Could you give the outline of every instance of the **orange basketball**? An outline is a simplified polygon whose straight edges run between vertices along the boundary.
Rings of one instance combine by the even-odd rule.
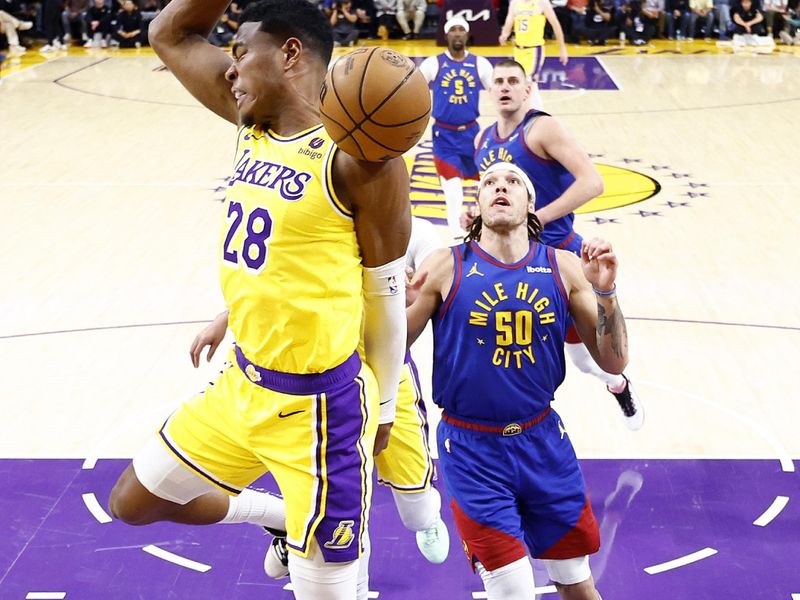
[[[426,130],[431,108],[430,92],[426,80],[409,58],[396,51],[384,47],[361,48],[339,58],[328,72],[320,93],[322,123],[338,147],[356,158],[369,161],[382,161],[399,156],[414,146]]]

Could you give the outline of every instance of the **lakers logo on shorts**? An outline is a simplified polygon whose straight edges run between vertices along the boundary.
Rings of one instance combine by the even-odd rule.
[[[341,520],[333,532],[331,540],[324,543],[324,547],[331,549],[345,549],[349,547],[355,538],[353,530],[354,520]]]
[[[522,427],[516,423],[511,423],[513,424],[506,425],[503,430],[502,435],[505,436],[512,436],[520,434],[522,431]]]
[[[248,378],[253,382],[257,382],[261,381],[261,376],[257,369],[252,364],[248,364],[245,369],[245,373]]]

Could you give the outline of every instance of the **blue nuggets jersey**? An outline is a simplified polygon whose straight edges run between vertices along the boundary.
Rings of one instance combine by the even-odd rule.
[[[435,317],[433,325],[434,343],[433,398],[450,416],[474,423],[505,423],[524,420],[541,413],[550,403],[565,374],[564,343],[568,320],[568,304],[565,290],[559,273],[553,248],[532,241],[527,255],[517,263],[508,265],[501,263],[482,250],[475,241],[452,248],[455,265],[452,287]]]
[[[536,110],[531,110],[526,115],[518,127],[506,138],[499,138],[497,131],[497,122],[482,132],[475,155],[475,163],[481,173],[492,164],[499,161],[512,162],[521,167],[532,180],[536,193],[535,208],[539,209],[549,204],[560,196],[575,180],[574,176],[556,160],[547,160],[537,155],[530,149],[525,141],[525,132],[527,124],[536,117],[550,115]],[[574,214],[572,213],[546,224],[540,238],[546,244],[557,247],[565,245],[573,233]]]
[[[473,122],[479,115],[479,93],[483,86],[478,72],[477,57],[469,54],[461,61],[456,61],[443,53],[438,55],[439,68],[436,78],[431,85],[433,92],[433,105],[432,114],[435,120],[442,123],[457,126]]]

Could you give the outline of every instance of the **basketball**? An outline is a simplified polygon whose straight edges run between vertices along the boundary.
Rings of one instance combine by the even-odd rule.
[[[320,109],[322,123],[337,146],[355,158],[370,161],[382,161],[399,156],[414,146],[426,129],[431,109],[431,99],[427,82],[411,60],[399,52],[384,47],[361,48],[339,58],[327,74],[320,93]]]

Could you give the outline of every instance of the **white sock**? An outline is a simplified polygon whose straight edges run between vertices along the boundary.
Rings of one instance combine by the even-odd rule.
[[[368,534],[364,538],[364,547],[359,563],[356,600],[368,600],[369,584],[369,576],[368,569],[371,552],[371,543]]]
[[[423,531],[431,527],[440,518],[441,500],[438,490],[432,487],[422,492],[404,493],[393,489],[392,492],[399,515],[405,527],[412,531]]]
[[[219,523],[250,523],[280,530],[286,530],[286,523],[285,504],[283,499],[279,497],[266,492],[260,492],[246,487],[238,496],[230,496],[228,513]]]
[[[464,232],[460,224],[460,217],[463,211],[463,199],[464,201],[462,179],[457,177],[446,179],[440,176],[440,182],[445,198],[447,213],[447,222],[450,233],[454,236],[463,236]]]
[[[480,562],[476,564],[477,570],[483,581],[488,600],[531,600],[535,597],[534,590],[534,578],[530,560],[526,556],[509,564],[492,571],[487,571]]]
[[[585,345],[581,343],[573,344],[568,344],[565,344],[565,350],[570,359],[573,363],[581,372],[593,375],[605,383],[605,385],[615,391],[620,391],[624,389],[625,381],[624,377],[620,375],[611,374],[604,371],[599,367],[591,356]]]

